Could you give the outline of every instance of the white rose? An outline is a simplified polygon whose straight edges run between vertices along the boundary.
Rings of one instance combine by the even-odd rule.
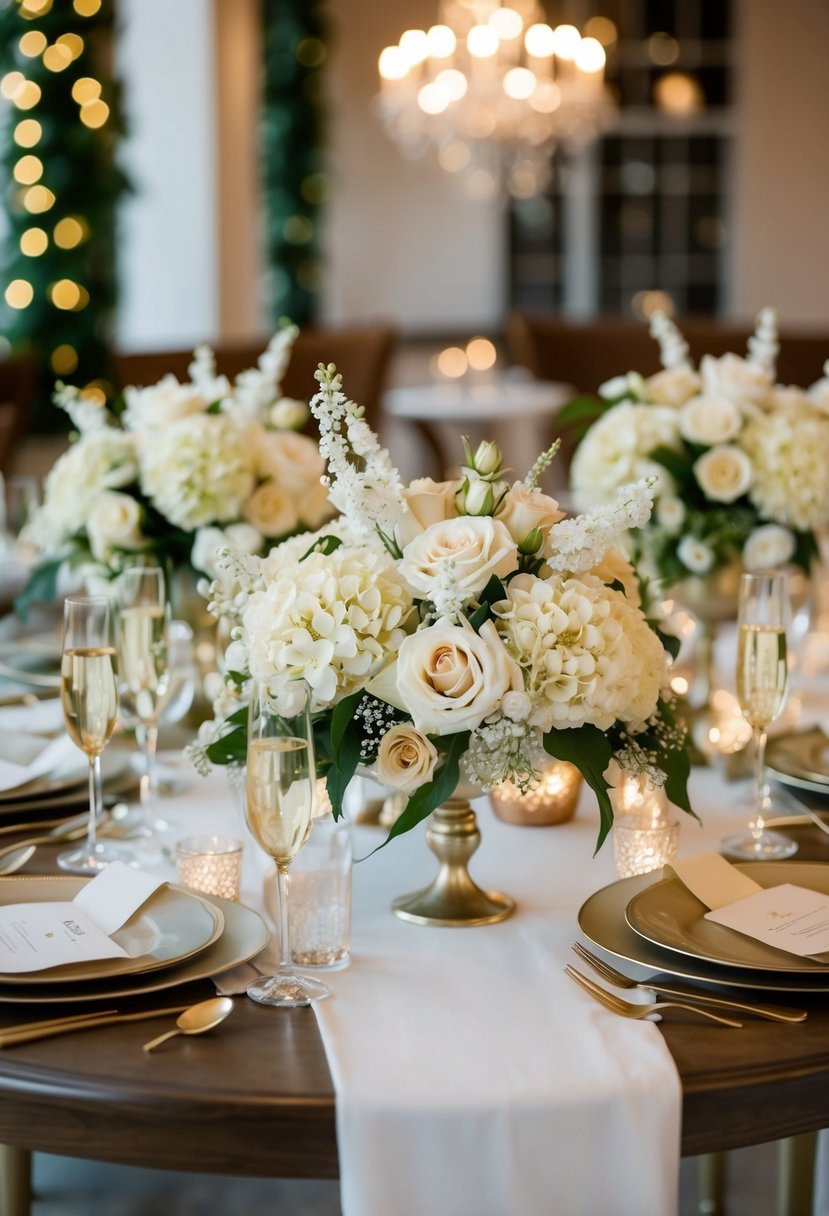
[[[426,733],[441,735],[474,729],[497,709],[504,694],[512,688],[520,691],[523,685],[520,670],[510,657],[492,622],[488,620],[477,634],[468,623],[458,626],[443,620],[434,625],[406,637],[400,647],[397,664],[397,689],[401,700],[411,714],[417,728]]]
[[[416,597],[430,598],[440,584],[442,567],[448,562],[453,563],[453,584],[465,598],[472,598],[481,591],[492,576],[504,577],[517,568],[517,546],[502,521],[486,517],[465,516],[433,524],[406,546],[398,568]]]
[[[224,531],[225,541],[228,547],[238,554],[258,554],[262,548],[262,534],[250,523],[239,522],[230,525]]]
[[[255,457],[258,476],[262,479],[272,479],[289,492],[299,494],[305,492],[311,484],[319,482],[325,470],[325,462],[315,442],[306,436],[292,432],[262,432],[258,439]]]
[[[403,491],[401,495],[409,508],[396,525],[395,534],[398,543],[402,549],[432,524],[456,517],[458,514],[455,497],[463,483],[459,480],[436,482],[430,478],[414,479]]]
[[[753,467],[749,456],[740,448],[734,445],[723,444],[710,449],[697,460],[693,467],[696,479],[707,498],[717,502],[732,502],[744,495],[751,485],[753,474]]]
[[[676,535],[682,529],[686,516],[686,508],[681,499],[673,495],[665,495],[658,498],[655,503],[655,516],[657,524],[671,535]]]
[[[536,527],[545,532],[556,523],[563,519],[565,514],[560,508],[556,500],[537,489],[530,490],[521,482],[516,482],[508,492],[497,517],[507,528],[513,539],[520,544]]]
[[[713,564],[714,554],[710,547],[702,541],[692,536],[687,536],[682,538],[677,547],[677,556],[684,566],[692,573],[701,575],[708,573]]]
[[[204,412],[211,403],[195,385],[188,383],[181,385],[173,374],[168,374],[155,385],[146,388],[126,387],[124,393],[126,408],[122,417],[124,427],[129,431],[159,428],[190,415]]]
[[[281,537],[292,531],[298,524],[298,516],[291,497],[280,485],[273,481],[264,481],[253,493],[244,505],[243,510],[244,516],[259,532],[268,537]]]
[[[141,533],[142,509],[137,500],[123,493],[107,491],[101,494],[93,504],[87,519],[86,528],[93,556],[100,562],[108,562],[115,549],[136,549],[142,544],[143,538]]]
[[[699,392],[701,383],[699,375],[688,367],[679,367],[662,371],[648,378],[645,382],[645,388],[647,399],[655,404],[676,407],[682,406],[692,397]]]
[[[298,399],[280,398],[270,407],[268,418],[271,426],[279,430],[298,430],[304,426],[309,416],[309,409],[306,403]]]
[[[430,740],[414,727],[404,724],[396,724],[387,731],[382,738],[376,760],[375,770],[377,779],[382,785],[400,790],[408,795],[432,779],[438,756],[437,750]]]
[[[701,362],[701,371],[705,395],[727,397],[739,404],[761,405],[766,401],[772,388],[772,381],[769,375],[761,368],[734,354],[728,353],[719,358],[708,355],[704,356]]]
[[[518,723],[528,720],[533,709],[532,700],[527,693],[515,690],[511,690],[504,694],[501,707],[503,715],[511,721]]]
[[[748,571],[770,569],[786,565],[794,555],[796,545],[795,538],[789,529],[775,524],[759,526],[747,539],[743,549],[743,564]]]
[[[711,446],[727,442],[737,436],[741,428],[742,418],[739,408],[730,400],[724,397],[698,396],[687,402],[680,411],[679,416],[680,433],[687,442]]]

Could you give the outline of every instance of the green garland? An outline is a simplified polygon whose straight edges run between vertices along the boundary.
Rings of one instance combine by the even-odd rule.
[[[109,329],[116,298],[115,241],[115,208],[128,183],[115,162],[116,140],[124,133],[119,89],[110,69],[114,25],[112,0],[13,0],[0,10],[0,86],[9,101],[2,153],[7,229],[0,254],[3,276],[0,329],[16,350],[29,350],[36,358],[40,375],[34,426],[40,430],[57,430],[61,416],[49,402],[55,378],[89,386],[105,395],[109,390]]]
[[[263,0],[264,76],[262,148],[266,257],[271,279],[271,305],[274,318],[289,316],[299,325],[314,320],[319,271],[318,217],[329,186],[323,168],[323,78],[328,52],[321,12],[322,0]]]

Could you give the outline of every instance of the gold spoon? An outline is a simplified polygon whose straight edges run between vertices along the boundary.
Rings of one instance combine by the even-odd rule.
[[[199,1003],[184,1011],[177,1019],[177,1028],[167,1032],[151,1040],[143,1045],[143,1050],[148,1053],[167,1040],[179,1034],[192,1035],[201,1034],[214,1028],[227,1018],[234,1008],[234,1001],[228,997],[217,997]]]

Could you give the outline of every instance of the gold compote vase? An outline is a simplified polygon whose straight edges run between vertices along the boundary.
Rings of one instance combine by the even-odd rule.
[[[443,927],[471,927],[496,923],[510,917],[516,905],[510,897],[502,893],[481,890],[468,873],[468,863],[481,842],[481,833],[470,800],[481,795],[481,791],[462,777],[452,796],[434,810],[429,818],[426,833],[427,844],[439,861],[439,870],[431,884],[422,890],[398,898],[391,906],[396,916],[413,923]]]

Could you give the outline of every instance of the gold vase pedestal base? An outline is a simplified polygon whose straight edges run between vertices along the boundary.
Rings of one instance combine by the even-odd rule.
[[[510,916],[516,906],[511,898],[498,892],[487,892],[478,887],[471,878],[467,868],[469,860],[480,844],[481,837],[475,814],[467,798],[456,796],[449,799],[432,813],[426,835],[427,843],[440,862],[440,869],[433,882],[423,890],[400,897],[392,905],[393,913],[405,921],[440,927],[472,927],[496,923]]]

